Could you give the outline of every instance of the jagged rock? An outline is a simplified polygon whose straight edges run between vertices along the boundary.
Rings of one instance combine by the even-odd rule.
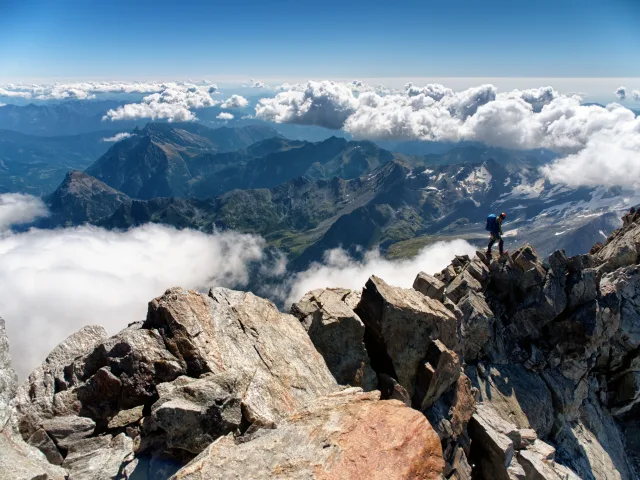
[[[71,446],[62,466],[69,471],[72,480],[110,480],[117,477],[125,460],[132,452],[132,440],[122,433],[114,437],[109,435],[87,438],[75,443]]]
[[[568,299],[568,308],[572,310],[581,305],[592,301],[597,298],[598,292],[596,270],[594,269],[584,269],[573,272],[569,275],[567,283]]]
[[[555,436],[555,440],[557,448],[556,459],[561,463],[570,468],[581,478],[587,480],[597,480],[630,479],[634,478],[632,467],[629,463],[623,437],[618,427],[608,412],[601,407],[593,391],[591,391],[580,409],[580,415],[577,420],[564,425]]]
[[[18,378],[11,364],[11,358],[9,352],[9,344],[6,332],[4,319],[0,318],[0,478],[9,480],[62,480],[67,478],[67,472],[63,469],[49,463],[45,455],[36,448],[26,443],[22,438],[17,428],[17,419],[10,405],[18,388]]]
[[[414,395],[413,403],[422,410],[428,408],[440,398],[457,380],[461,372],[461,364],[457,355],[452,351],[448,349],[438,340],[430,341],[424,361],[419,367]]]
[[[236,392],[242,396],[243,412],[248,422],[258,422],[265,425],[274,423],[316,398],[336,390],[338,386],[321,355],[317,352],[299,320],[293,316],[280,313],[273,304],[250,293],[238,292],[222,288],[212,288],[208,296],[174,287],[150,303],[145,328],[158,328],[167,347],[179,360],[190,377],[206,373],[228,373],[236,377]]]
[[[515,424],[517,428],[532,428],[537,432],[538,436],[544,438],[550,433],[554,422],[554,407],[550,390],[540,376],[529,371],[521,365],[492,365],[486,368],[486,375],[479,374],[475,366],[468,366],[465,371],[479,392],[478,400],[488,405],[502,418]]]
[[[20,386],[14,400],[15,407],[20,415],[20,428],[24,438],[28,438],[38,429],[43,419],[51,418],[55,415],[69,415],[78,412],[78,406],[74,404],[75,400],[74,396],[69,397],[68,392],[60,391],[65,389],[60,381],[64,379],[64,368],[77,357],[85,354],[108,337],[104,328],[97,326],[86,326],[68,337],[54,348],[42,364],[31,373],[27,381]],[[56,389],[56,380],[59,384]]]
[[[144,406],[140,405],[131,409],[125,410],[120,411],[109,421],[108,426],[109,429],[115,429],[125,427],[132,424],[137,423],[143,416],[143,410]]]
[[[443,297],[446,286],[442,281],[430,275],[423,272],[420,272],[417,276],[413,284],[413,288],[426,296],[436,300],[441,301]]]
[[[465,296],[470,291],[480,292],[482,290],[482,286],[480,282],[474,278],[474,276],[466,270],[455,277],[455,279],[446,287],[446,295],[457,305],[461,298]]]
[[[217,438],[238,429],[242,419],[240,392],[235,392],[234,376],[222,374],[217,375],[207,374],[197,379],[182,376],[172,382],[159,384],[157,388],[160,399],[152,407],[152,416],[158,426],[166,432],[166,443],[169,448],[179,448],[195,454],[199,453]]]
[[[447,468],[445,466],[445,474],[446,478],[456,480],[471,480],[472,469],[469,464],[463,449],[458,446],[456,446],[452,456],[452,460],[447,472]]]
[[[464,432],[468,423],[475,411],[476,407],[476,396],[477,392],[472,386],[470,379],[465,375],[461,375],[458,379],[454,388],[451,389],[444,395],[430,408],[424,412],[441,439],[446,439],[457,440]]]
[[[72,444],[93,434],[96,425],[94,421],[89,418],[74,416],[67,416],[65,417],[55,417],[42,422],[42,427],[55,441],[57,445],[67,448]]]
[[[155,330],[141,328],[141,324],[135,324],[99,344],[89,353],[77,359],[66,369],[68,388],[74,393],[81,405],[80,414],[92,418],[100,428],[107,427],[109,421],[122,410],[126,410],[142,405],[149,405],[157,399],[156,384],[173,380],[185,372],[185,368],[176,357],[168,351],[161,335]]]
[[[11,410],[9,405],[16,393],[18,382],[18,377],[11,364],[11,358],[9,352],[9,344],[6,332],[5,321],[0,316],[0,430],[2,430],[8,422],[11,415]]]
[[[489,273],[489,269],[479,256],[475,256],[467,265],[467,271],[482,285],[484,285],[488,279]]]
[[[379,401],[377,392],[359,393],[356,388],[318,399],[307,407],[286,419],[275,430],[264,430],[237,445],[231,436],[221,437],[174,476],[174,480],[239,479],[280,477],[290,479],[366,479],[370,480],[407,479],[438,479],[444,465],[439,439],[422,414],[396,401]]]
[[[448,348],[454,348],[458,342],[455,316],[441,303],[414,290],[390,286],[374,275],[367,282],[356,311],[367,327],[367,347],[372,361],[372,365],[377,372],[386,373],[395,378],[413,396],[416,377],[420,365],[425,357],[430,340],[438,339]]]
[[[490,339],[494,318],[493,313],[486,302],[484,296],[476,292],[470,291],[460,302],[458,305],[463,315],[461,323],[461,348],[463,353],[463,357],[468,361],[472,361],[477,359]]]
[[[479,470],[482,474],[482,478],[499,480],[513,478],[507,470],[511,465],[514,458],[514,446],[512,440],[505,435],[497,431],[478,414],[474,414],[469,424],[469,431],[472,441],[472,462],[477,465]]]
[[[60,467],[49,463],[44,454],[37,449],[24,442],[18,432],[9,427],[5,427],[0,433],[0,479],[7,480],[67,480],[67,471]]]
[[[624,267],[638,263],[638,245],[640,245],[640,224],[634,223],[623,230],[623,231],[607,240],[606,245],[595,253],[596,262],[599,264],[598,269],[601,273],[610,272],[620,267]]]
[[[519,450],[522,448],[522,437],[520,431],[516,425],[498,415],[496,411],[490,406],[488,404],[480,403],[476,407],[475,417],[481,419],[484,425],[489,425],[493,430],[506,436],[513,442],[514,449]]]
[[[518,462],[522,467],[525,473],[527,480],[580,480],[580,478],[572,471],[564,466],[551,461],[547,461],[541,456],[534,451],[526,450],[521,450],[517,455]]]
[[[326,289],[309,292],[300,302],[292,305],[291,311],[302,323],[316,348],[324,358],[330,371],[338,382],[343,385],[359,386],[368,391],[375,389],[377,384],[377,378],[371,367],[368,355],[363,342],[365,331],[364,325],[356,313],[346,304],[345,299],[351,299],[351,291],[342,289]]]
[[[379,389],[381,392],[381,398],[385,400],[390,399],[399,400],[409,407],[411,407],[411,399],[406,389],[390,376],[383,373],[379,375]]]
[[[39,449],[45,456],[49,462],[54,465],[61,465],[64,459],[61,454],[56,445],[52,439],[42,427],[34,433],[27,441],[28,444]]]
[[[603,276],[600,283],[600,289],[603,294],[614,294],[620,297],[620,323],[619,330],[615,332],[611,344],[611,350],[608,361],[610,368],[616,370],[622,367],[629,353],[636,350],[640,347],[640,266],[636,265],[631,267],[623,268]]]

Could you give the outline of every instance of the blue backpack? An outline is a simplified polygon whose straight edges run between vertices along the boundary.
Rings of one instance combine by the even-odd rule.
[[[486,226],[486,230],[490,232],[494,232],[496,230],[497,216],[494,214],[490,214],[487,218]]]

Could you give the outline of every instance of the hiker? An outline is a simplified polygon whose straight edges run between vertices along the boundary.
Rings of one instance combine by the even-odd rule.
[[[496,240],[498,241],[499,252],[501,256],[504,254],[503,247],[504,243],[502,237],[503,234],[502,229],[502,224],[505,218],[506,218],[506,214],[504,212],[497,216],[494,214],[490,214],[487,219],[487,223],[486,228],[490,233],[490,240],[488,246],[487,255],[491,257],[491,251],[492,247]]]

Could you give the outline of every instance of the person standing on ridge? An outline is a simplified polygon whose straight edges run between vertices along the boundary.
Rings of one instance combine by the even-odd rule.
[[[499,250],[500,256],[508,252],[503,252],[503,247],[504,243],[502,238],[503,234],[502,229],[502,224],[505,218],[506,218],[506,214],[504,212],[497,216],[494,214],[490,214],[487,219],[487,223],[486,228],[490,233],[490,240],[488,246],[487,255],[491,257],[491,250],[493,245],[497,239],[498,243]]]

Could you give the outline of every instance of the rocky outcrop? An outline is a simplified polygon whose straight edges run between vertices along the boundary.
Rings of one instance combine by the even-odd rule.
[[[49,457],[44,454],[37,448],[26,443],[22,438],[17,428],[18,418],[10,404],[17,390],[18,384],[18,377],[11,365],[11,360],[9,352],[9,344],[6,333],[4,320],[0,317],[0,479],[27,480],[35,479],[50,480],[62,480],[67,478],[67,471],[53,464],[58,462],[56,457],[52,457],[53,462],[49,463]]]
[[[243,438],[239,442],[231,436],[221,437],[171,479],[179,480],[285,478],[293,480],[301,479],[368,479],[372,480],[403,479],[439,479],[444,466],[439,439],[423,415],[397,401],[380,401],[378,392],[364,393],[352,388],[319,399],[282,422],[278,428]]]
[[[419,273],[412,289],[398,288],[372,275],[361,293],[342,289],[313,290],[292,306],[292,315],[280,313],[273,303],[250,294],[215,287],[207,295],[174,287],[150,303],[147,318],[109,338],[98,327],[87,327],[60,344],[17,392],[0,334],[0,418],[5,418],[0,465],[13,465],[21,452],[33,452],[24,464],[30,473],[45,465],[51,478],[69,474],[71,478],[245,478],[526,479],[635,479],[640,468],[640,272],[639,257],[640,219],[635,216],[590,254],[570,257],[559,251],[544,259],[528,244],[504,256],[457,256],[446,269],[434,275]]]
[[[359,301],[359,295],[349,290],[339,289],[324,289],[310,292],[303,297],[299,302],[292,305],[291,312],[301,321],[318,352],[323,356],[332,374],[339,384],[362,387],[366,391],[375,389],[377,385],[376,375],[370,365],[369,357],[364,344],[365,327],[361,320],[353,310]]]

